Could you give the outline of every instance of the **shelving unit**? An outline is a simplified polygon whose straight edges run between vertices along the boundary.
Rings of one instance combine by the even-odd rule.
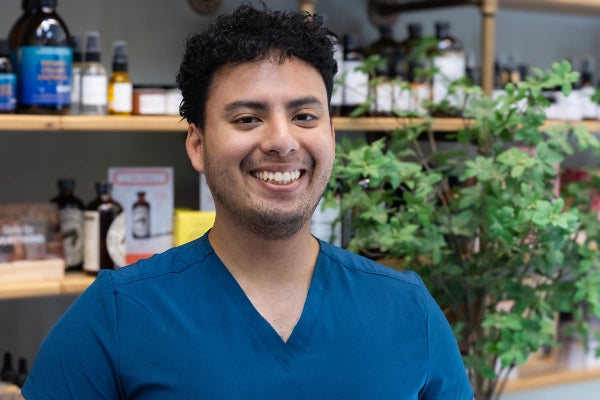
[[[60,280],[50,280],[10,282],[0,282],[0,300],[31,297],[50,296],[65,295],[69,294],[76,295],[84,291],[94,280],[96,276],[81,272],[72,272],[65,275],[64,279]]]

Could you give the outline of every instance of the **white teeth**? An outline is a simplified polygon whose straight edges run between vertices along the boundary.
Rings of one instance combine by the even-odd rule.
[[[259,171],[254,173],[254,176],[259,179],[274,184],[287,184],[298,179],[301,174],[299,170],[294,171],[278,172]]]

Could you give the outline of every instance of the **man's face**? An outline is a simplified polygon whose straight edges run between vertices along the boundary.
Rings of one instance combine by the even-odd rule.
[[[192,163],[197,170],[204,173],[215,200],[218,221],[227,220],[264,238],[274,240],[289,238],[300,230],[309,221],[329,179],[335,154],[335,138],[329,115],[325,85],[318,71],[303,61],[293,58],[281,63],[268,57],[266,60],[221,68],[216,71],[207,97],[205,126],[202,132],[192,125],[186,144]]]

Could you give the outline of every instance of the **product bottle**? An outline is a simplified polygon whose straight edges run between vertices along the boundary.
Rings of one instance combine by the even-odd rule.
[[[343,60],[344,56],[343,47],[338,35],[334,32],[328,29],[327,34],[333,45],[334,49],[334,58],[337,63],[338,70],[334,77],[333,89],[330,102],[330,112],[331,116],[339,116],[341,113],[341,109],[343,102],[343,81],[341,83],[343,71]]]
[[[143,191],[139,191],[137,194],[137,201],[133,203],[132,210],[132,234],[134,238],[140,239],[145,238],[149,238],[151,233],[150,230],[150,204],[146,201],[145,197],[146,193]]]
[[[20,37],[22,29],[26,20],[32,13],[40,11],[40,0],[22,0],[21,3],[22,13],[10,29],[8,38],[10,55],[11,61],[16,71],[18,64],[18,59],[17,54],[20,43]]]
[[[127,43],[124,41],[117,41],[113,43],[113,54],[112,73],[108,85],[108,110],[110,115],[130,115],[132,111],[132,104],[133,88],[131,80],[127,72],[128,70]]]
[[[125,217],[122,206],[111,197],[112,184],[108,182],[96,182],[97,197],[87,205],[84,215],[84,261],[83,270],[94,273],[102,269],[117,269],[124,265],[125,243]]]
[[[70,114],[76,115],[80,113],[81,101],[81,83],[82,61],[82,56],[80,40],[78,36],[74,35],[70,37],[70,44],[73,50],[72,78],[71,93],[71,97]]]
[[[356,35],[352,34],[345,34],[343,38],[344,55],[343,66],[344,85],[343,90],[343,104],[341,110],[342,115],[347,116],[351,114],[353,110],[367,101],[368,95],[368,87],[369,77],[367,73],[360,70],[364,59],[363,54],[356,45]]]
[[[81,114],[92,115],[106,115],[107,111],[107,88],[108,80],[105,68],[101,63],[100,40],[100,32],[86,32],[86,43],[83,68],[81,74]]]
[[[40,5],[39,12],[33,12],[25,18],[19,39],[18,56],[19,60],[18,69],[18,112],[40,114],[65,114],[69,112],[71,86],[72,50],[68,43],[69,33],[66,25],[62,19],[55,11],[57,0],[38,0]]]
[[[28,374],[28,370],[27,359],[23,357],[21,357],[18,361],[18,372],[16,377],[15,384],[20,387],[23,387],[24,384]]]
[[[426,66],[426,56],[423,52],[419,52],[419,43],[422,39],[422,25],[419,23],[408,23],[407,29],[408,33],[408,37],[399,43],[400,45],[403,63],[402,71],[405,78],[411,86],[413,93],[409,104],[408,109],[412,111],[423,112],[424,110],[422,106],[423,101],[429,99],[429,86],[426,79],[421,72]]]
[[[379,39],[367,46],[364,52],[366,56],[378,55],[387,61],[375,68],[374,75],[369,78],[377,78],[378,84],[370,89],[375,97],[375,113],[381,115],[391,115],[395,106],[394,101],[394,87],[393,80],[401,77],[402,63],[400,44],[393,38],[393,30],[392,25],[383,24],[379,26],[380,35]]]
[[[450,24],[447,22],[436,22],[435,27],[436,36],[438,43],[437,54],[434,55],[433,60],[434,66],[438,71],[433,78],[432,99],[435,103],[439,103],[447,97],[450,83],[465,76],[466,64],[464,48],[462,42],[450,34]],[[457,99],[451,97],[447,99],[451,105],[458,105]]]
[[[12,356],[11,352],[5,352],[4,354],[2,370],[0,372],[0,381],[9,382],[13,382],[16,380],[17,374],[13,367]]]
[[[59,191],[59,194],[50,201],[57,204],[59,211],[60,226],[63,239],[63,246],[67,271],[77,270],[81,270],[83,262],[84,225],[84,205],[82,201],[74,195],[75,181],[72,179],[59,179],[57,183]]]
[[[0,113],[11,113],[15,112],[16,106],[16,101],[17,79],[13,69],[12,62],[11,64],[9,53],[8,41],[4,39],[0,39]]]
[[[583,107],[583,119],[597,119],[598,111],[598,104],[591,99],[596,90],[593,82],[594,76],[594,58],[590,56],[584,58],[581,65],[580,78],[580,90]]]

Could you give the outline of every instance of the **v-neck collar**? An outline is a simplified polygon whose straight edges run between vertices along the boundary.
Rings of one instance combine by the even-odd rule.
[[[234,304],[239,310],[242,317],[248,320],[249,325],[256,329],[247,331],[247,335],[255,335],[268,346],[282,346],[289,349],[303,345],[309,336],[313,326],[317,319],[323,298],[330,269],[329,263],[323,262],[322,244],[319,240],[319,251],[306,298],[300,317],[287,340],[283,340],[274,328],[260,313],[253,305],[240,285],[213,250],[213,255],[218,263],[218,267],[222,269],[225,286]]]

